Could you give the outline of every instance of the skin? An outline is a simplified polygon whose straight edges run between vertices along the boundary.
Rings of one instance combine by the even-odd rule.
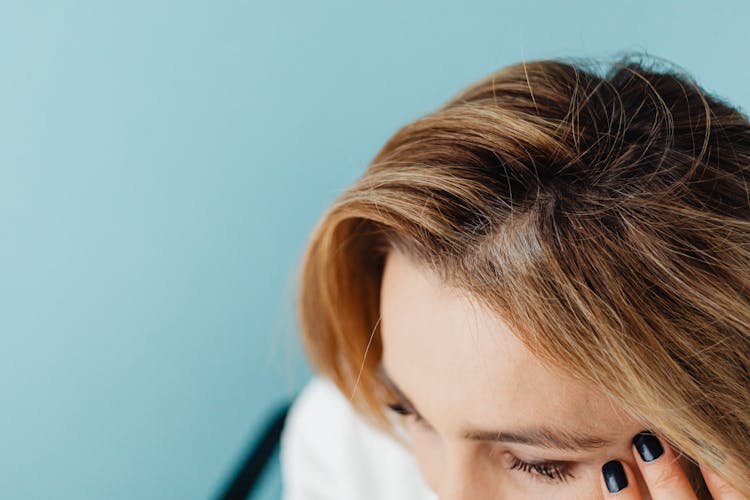
[[[394,249],[387,258],[381,289],[381,328],[383,344],[382,365],[387,375],[402,391],[422,420],[418,422],[414,415],[402,415],[412,452],[425,482],[442,499],[499,499],[503,498],[592,499],[609,498],[626,499],[694,498],[680,465],[680,458],[662,441],[666,453],[651,464],[644,463],[634,450],[631,439],[644,428],[596,390],[583,385],[544,365],[517,339],[500,317],[459,291],[446,286],[431,272]],[[536,444],[465,439],[465,429],[517,432],[541,426],[598,438],[606,442],[594,448],[582,450],[564,450]],[[604,484],[600,467],[609,460],[619,460],[625,467],[630,486],[615,494],[609,493]],[[552,479],[538,472],[512,468],[514,458],[529,462],[561,462],[572,476],[563,481]],[[715,498],[741,498],[712,474],[706,482],[719,481],[717,488],[727,488],[727,492]]]

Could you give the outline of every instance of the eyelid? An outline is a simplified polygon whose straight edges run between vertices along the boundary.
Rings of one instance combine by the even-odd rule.
[[[412,414],[403,404],[396,402],[398,403],[390,403],[387,405],[390,409],[399,414],[403,415],[407,415]]]
[[[549,461],[525,461],[513,456],[512,461],[511,470],[519,470],[528,474],[538,480],[548,483],[565,483],[570,479],[575,479],[575,477],[570,471],[571,464],[563,462]]]
[[[386,405],[393,411],[401,415],[408,416],[412,416],[415,421],[427,425],[425,420],[412,408],[403,401],[400,401]]]
[[[510,470],[516,470],[529,476],[534,480],[541,481],[546,484],[565,484],[571,479],[577,478],[571,471],[576,462],[574,461],[547,459],[531,460],[522,459],[506,449],[505,450],[492,447],[489,453],[490,456],[506,455],[510,460],[510,465],[504,465]],[[552,472],[553,477],[543,471]]]

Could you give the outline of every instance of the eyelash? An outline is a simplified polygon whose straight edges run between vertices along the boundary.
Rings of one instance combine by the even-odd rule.
[[[523,461],[513,456],[510,470],[520,470],[529,474],[543,481],[566,482],[570,478],[574,478],[573,474],[570,473],[565,465],[547,462],[537,463],[532,463]],[[409,410],[401,403],[392,403],[387,406],[393,411],[404,416],[410,417],[416,422],[424,425],[424,421],[422,417]]]
[[[550,463],[533,463],[525,462],[513,456],[511,468],[521,470],[537,477],[543,480],[548,480],[556,482],[565,482],[570,478],[574,478],[574,476],[568,471],[566,466],[560,464]]]
[[[391,410],[401,415],[411,417],[414,421],[419,423],[424,424],[423,418],[419,415],[407,409],[403,404],[399,403],[392,403],[387,405]]]

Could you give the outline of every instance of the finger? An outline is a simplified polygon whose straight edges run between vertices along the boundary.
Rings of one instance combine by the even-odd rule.
[[[697,500],[696,495],[685,473],[672,449],[665,443],[648,431],[643,431],[633,438],[634,455],[639,469],[653,500]]]
[[[699,464],[703,477],[712,496],[716,500],[748,500],[748,497],[742,495],[728,483],[717,474],[714,470],[710,469],[702,464]]]
[[[641,500],[641,496],[636,479],[632,470],[627,464],[616,460],[605,463],[602,467],[602,479],[600,483],[602,490],[605,499],[614,498],[618,500]]]

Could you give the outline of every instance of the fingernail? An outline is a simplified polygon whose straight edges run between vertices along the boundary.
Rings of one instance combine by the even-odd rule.
[[[609,492],[614,493],[618,492],[627,487],[628,483],[626,475],[622,464],[618,461],[614,460],[606,463],[602,467],[602,473]]]
[[[646,462],[652,462],[661,456],[664,450],[658,439],[649,431],[642,431],[633,438],[633,443],[642,459]]]

